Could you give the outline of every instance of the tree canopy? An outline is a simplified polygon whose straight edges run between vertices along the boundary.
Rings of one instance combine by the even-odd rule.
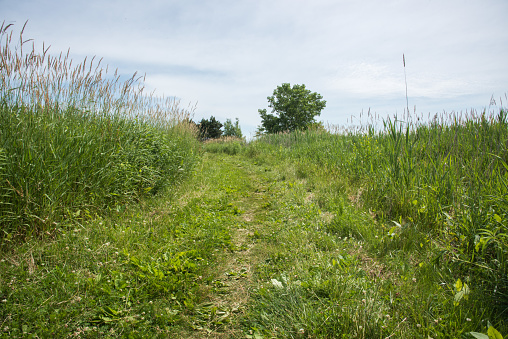
[[[239,125],[239,120],[237,117],[236,120],[234,124],[232,123],[231,119],[227,119],[225,123],[224,124],[224,131],[223,135],[226,136],[233,136],[238,138],[242,138],[243,137],[240,126]]]
[[[311,124],[315,123],[315,116],[319,116],[322,110],[326,105],[326,101],[322,100],[322,96],[316,92],[312,92],[306,88],[304,84],[300,85],[296,84],[292,86],[288,83],[284,83],[275,89],[272,96],[267,97],[269,106],[276,115],[268,113],[266,109],[259,109],[258,111],[262,120],[261,132],[272,133],[276,133],[285,131],[302,130],[307,129]]]
[[[218,138],[222,135],[222,131],[221,129],[223,125],[222,123],[215,119],[215,117],[211,116],[208,120],[203,118],[198,125],[199,129],[200,138],[203,139],[213,139]]]

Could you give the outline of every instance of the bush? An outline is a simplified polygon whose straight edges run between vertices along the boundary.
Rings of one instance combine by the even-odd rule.
[[[198,125],[200,138],[203,140],[220,138],[222,134],[222,130],[221,129],[223,125],[212,116],[211,115],[210,119],[202,119]]]
[[[245,145],[244,139],[240,139],[233,137],[220,138],[222,139],[211,140],[205,143],[204,150],[211,153],[223,153],[233,155],[241,153]]]
[[[243,138],[243,137],[240,126],[239,125],[239,120],[237,117],[234,125],[229,118],[228,118],[224,124],[224,131],[223,136],[228,137],[230,137]]]

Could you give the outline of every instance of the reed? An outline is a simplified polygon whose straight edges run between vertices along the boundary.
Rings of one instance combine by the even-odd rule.
[[[408,238],[401,237],[397,243],[379,251],[386,254],[393,250],[406,250],[419,242],[413,239],[415,234],[432,234],[435,247],[434,258],[436,263],[444,263],[451,268],[454,276],[468,276],[501,315],[508,313],[508,283],[506,276],[508,269],[506,258],[508,251],[508,132],[507,111],[503,108],[497,111],[490,111],[443,114],[426,118],[406,115],[389,117],[380,121],[369,115],[366,122],[348,128],[328,127],[328,131],[309,131],[263,136],[249,146],[265,158],[270,154],[277,158],[296,161],[300,170],[310,169],[317,165],[333,175],[345,178],[352,201],[362,205],[382,224],[396,225]]]
[[[2,244],[6,244],[15,238],[35,234],[54,234],[66,220],[91,218],[171,187],[190,171],[196,155],[195,132],[187,122],[194,112],[192,107],[183,109],[175,98],[161,98],[145,93],[144,78],[135,74],[126,80],[116,69],[113,74],[94,57],[74,64],[68,53],[52,56],[45,44],[39,51],[33,41],[24,39],[23,28],[17,38],[11,25],[1,24],[0,29],[0,194],[2,200],[0,207],[0,225],[2,229]]]

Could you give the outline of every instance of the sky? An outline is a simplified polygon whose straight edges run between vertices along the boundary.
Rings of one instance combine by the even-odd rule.
[[[195,106],[194,121],[213,116],[222,122],[238,118],[244,135],[251,139],[261,122],[257,109],[269,109],[267,99],[281,83],[305,84],[307,89],[322,95],[328,104],[317,119],[327,124],[341,126],[359,122],[361,113],[371,112],[381,117],[402,115],[406,107],[412,112],[426,116],[444,112],[464,112],[490,110],[508,103],[508,1],[503,0],[259,0],[72,0],[0,0],[0,22],[13,23],[18,30],[28,21],[23,36],[50,47],[49,54],[56,55],[69,49],[75,63],[94,55],[103,59],[103,63],[129,77],[135,72],[146,74],[145,87],[157,95],[179,98],[182,107]]]

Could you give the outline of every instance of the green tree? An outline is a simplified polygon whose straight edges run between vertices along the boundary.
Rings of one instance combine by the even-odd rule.
[[[232,123],[231,119],[227,119],[225,123],[224,124],[224,131],[223,135],[226,136],[232,136],[236,137],[241,138],[243,137],[240,126],[239,125],[239,120],[237,117],[236,120],[234,124]]]
[[[222,135],[222,131],[221,129],[223,125],[223,124],[216,120],[215,117],[211,116],[208,120],[203,118],[198,125],[200,138],[203,139],[213,139],[218,138]]]
[[[312,92],[306,88],[304,84],[300,85],[293,85],[293,87],[288,83],[284,83],[275,89],[272,96],[267,97],[269,106],[276,115],[268,113],[266,109],[259,109],[258,111],[262,120],[262,125],[259,130],[266,133],[274,133],[286,131],[301,130],[307,129],[310,125],[316,122],[315,117],[320,115],[321,111],[326,105],[326,101],[322,100],[322,96],[316,92]]]

